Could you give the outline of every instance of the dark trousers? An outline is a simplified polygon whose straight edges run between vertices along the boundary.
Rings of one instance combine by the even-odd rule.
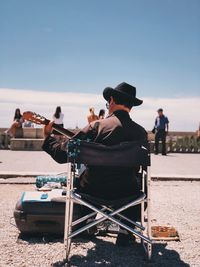
[[[159,153],[159,140],[163,141],[162,142],[162,154],[165,155],[166,153],[166,131],[164,130],[158,130],[155,136],[155,152],[156,154]]]

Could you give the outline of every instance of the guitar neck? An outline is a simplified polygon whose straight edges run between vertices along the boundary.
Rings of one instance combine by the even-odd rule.
[[[68,137],[68,138],[72,138],[75,134],[75,133],[58,125],[54,123],[53,122],[52,128],[62,134]]]

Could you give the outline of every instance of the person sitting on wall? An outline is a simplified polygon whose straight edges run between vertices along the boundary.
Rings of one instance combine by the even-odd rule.
[[[98,119],[101,120],[99,119],[104,119],[105,117],[105,110],[103,109],[102,108],[99,112],[99,113]]]
[[[14,118],[13,117],[13,122],[9,129],[4,132],[11,137],[15,137],[17,128],[21,128],[23,123],[23,118],[22,116],[19,108],[18,107],[15,111]]]
[[[64,114],[62,113],[61,108],[62,107],[58,106],[57,105],[56,110],[53,116],[52,120],[54,123],[55,124],[60,125],[58,126],[64,127],[63,118],[64,120]],[[53,131],[52,133],[56,136],[54,137],[57,137],[58,139],[62,139],[62,133],[61,135],[58,131],[54,130]]]
[[[89,107],[89,115],[87,117],[88,123],[90,123],[94,121],[98,120],[98,116],[95,114],[94,109],[92,106],[90,109]]]

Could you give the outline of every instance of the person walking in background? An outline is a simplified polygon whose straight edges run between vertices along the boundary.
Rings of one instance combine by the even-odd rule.
[[[64,127],[63,118],[64,120],[64,114],[62,113],[61,108],[62,107],[58,106],[56,108],[55,114],[54,112],[53,118],[52,118],[54,123],[62,127]],[[54,129],[52,133],[55,135],[60,136],[61,136],[61,134],[55,130]]]
[[[19,108],[18,107],[15,111],[13,122],[9,129],[4,132],[11,137],[15,137],[16,133],[16,129],[19,128],[23,127],[22,126],[23,121],[23,117],[22,116]]]
[[[157,110],[158,114],[158,115],[155,120],[155,154],[158,154],[159,152],[159,140],[163,141],[162,142],[162,155],[166,155],[166,136],[168,132],[169,128],[169,121],[167,117],[163,114],[163,109],[161,108]]]
[[[105,117],[105,110],[103,109],[102,108],[99,112],[99,117],[98,115],[99,120],[106,118]]]
[[[89,115],[87,117],[88,123],[90,123],[99,119],[97,115],[95,114],[94,109],[92,106],[90,109],[89,107]]]

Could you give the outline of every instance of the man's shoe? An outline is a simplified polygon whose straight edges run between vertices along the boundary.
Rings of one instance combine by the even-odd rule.
[[[119,233],[117,237],[116,244],[118,246],[124,247],[129,246],[135,242],[135,236],[130,233],[126,234]]]

